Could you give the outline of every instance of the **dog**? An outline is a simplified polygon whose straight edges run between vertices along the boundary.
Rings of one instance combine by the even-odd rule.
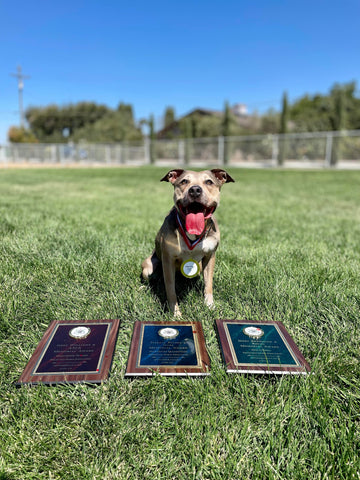
[[[175,316],[181,316],[175,289],[175,274],[178,269],[187,277],[194,276],[202,272],[204,279],[204,299],[207,306],[212,308],[214,304],[213,295],[213,275],[215,263],[215,253],[220,241],[220,233],[218,225],[213,215],[220,202],[220,190],[224,183],[234,182],[233,178],[223,169],[215,169],[198,172],[180,169],[175,169],[168,172],[161,180],[171,183],[174,187],[174,206],[164,221],[155,239],[155,249],[151,255],[142,262],[142,276],[146,281],[160,265],[162,265],[166,294],[170,310]]]

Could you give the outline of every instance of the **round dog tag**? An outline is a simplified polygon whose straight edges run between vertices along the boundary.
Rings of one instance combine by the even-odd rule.
[[[181,266],[181,272],[185,277],[190,278],[196,277],[200,272],[200,266],[198,262],[192,259],[183,262]]]

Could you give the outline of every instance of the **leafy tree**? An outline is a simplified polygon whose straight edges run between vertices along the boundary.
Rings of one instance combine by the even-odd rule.
[[[30,129],[39,141],[43,143],[64,142],[72,139],[76,131],[86,126],[94,124],[100,119],[108,115],[111,111],[108,107],[89,102],[79,102],[81,103],[67,105],[63,107],[59,107],[56,105],[51,105],[42,108],[36,107],[30,107],[26,112],[26,116]]]
[[[126,104],[122,102],[118,105],[117,111],[120,114],[124,121],[124,122],[128,122],[128,124],[133,126],[135,124],[134,119],[133,113],[133,109],[131,104]]]
[[[32,132],[28,130],[23,127],[19,127],[13,126],[9,128],[8,135],[8,140],[13,143],[38,143],[38,141]]]
[[[129,122],[129,116],[123,112],[116,111],[108,114],[93,124],[89,124],[79,129],[75,130],[71,138],[74,142],[85,141],[95,143],[105,143],[141,140],[143,137],[140,128],[137,128]]]
[[[221,131],[221,117],[211,116],[202,116],[204,117],[193,118],[191,122],[192,134],[195,138],[208,137],[216,137],[220,135]]]
[[[331,98],[327,96],[317,95],[313,96],[305,95],[293,104],[289,109],[289,115],[292,125],[292,129],[297,132],[312,131],[326,131],[331,130],[330,116],[333,108]]]
[[[189,138],[189,129],[191,132],[190,137],[192,138],[215,137],[220,135],[221,131],[221,117],[213,115],[203,116],[196,113],[189,116],[182,118],[179,122],[179,135],[185,138]]]
[[[49,143],[58,143],[70,141],[78,141],[82,140],[90,142],[118,142],[128,140],[139,140],[143,138],[140,128],[135,125],[133,114],[132,106],[121,102],[116,110],[110,109],[104,105],[100,105],[90,102],[79,102],[81,103],[67,105],[62,107],[53,104],[43,108],[34,107],[30,108],[26,111],[26,117],[29,123],[31,131],[40,142]]]
[[[293,131],[340,131],[346,129],[360,129],[360,99],[356,95],[357,86],[355,82],[343,84],[335,84],[327,95],[323,95],[317,94],[313,96],[305,95],[293,104],[290,108],[290,119]],[[335,165],[340,155],[341,149],[344,148],[344,139],[340,136],[333,138],[331,164]]]
[[[345,121],[345,128],[355,130],[360,129],[360,98],[356,96],[357,87],[356,82],[351,82],[342,86],[344,94],[344,99]]]
[[[260,133],[274,134],[278,133],[279,129],[279,114],[274,109],[270,109],[269,111],[264,114],[260,117]]]
[[[311,96],[307,94],[302,97],[293,104],[289,109],[289,115],[292,126],[292,130],[301,132],[306,131],[324,131],[339,130],[339,124],[341,129],[360,129],[360,99],[356,95],[356,82],[351,82],[343,85],[335,84],[327,95],[318,94]]]

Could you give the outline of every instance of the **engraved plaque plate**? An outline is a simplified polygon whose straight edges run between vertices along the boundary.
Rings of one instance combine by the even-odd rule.
[[[91,383],[101,383],[107,379],[111,365],[119,326],[119,320],[85,320],[83,321],[53,321],[48,328],[16,385],[42,383],[46,384],[86,382]]]
[[[216,320],[221,349],[228,373],[278,374],[305,374],[310,372],[310,367],[282,323],[277,321],[260,322],[241,320]]]
[[[171,376],[200,376],[209,374],[210,363],[206,348],[201,322],[145,322],[137,321],[135,323],[126,372],[125,376],[150,376],[156,374]]]

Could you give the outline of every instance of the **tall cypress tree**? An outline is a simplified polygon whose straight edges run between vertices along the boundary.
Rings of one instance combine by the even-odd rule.
[[[224,151],[223,153],[224,157],[223,159],[226,166],[229,162],[229,147],[227,138],[230,134],[231,117],[231,113],[230,109],[229,104],[228,102],[225,102],[222,125],[222,135],[224,138]]]
[[[149,129],[150,149],[150,161],[151,163],[155,163],[155,140],[154,121],[154,117],[151,113],[150,118],[148,123],[149,125]]]
[[[173,107],[166,107],[164,115],[164,127],[166,127],[173,123],[175,119],[175,111]]]
[[[345,99],[344,90],[340,88],[334,92],[334,114],[332,120],[333,129],[337,131],[342,131],[345,127]],[[333,142],[331,156],[330,165],[334,167],[337,163],[340,155],[341,143],[341,138],[341,136],[333,137]]]
[[[192,133],[192,124],[191,119],[187,118],[185,120],[185,164],[189,164],[191,156]]]
[[[231,114],[229,104],[228,102],[225,102],[223,117],[222,126],[222,135],[225,136],[229,136],[230,134]]]
[[[279,134],[286,134],[288,131],[287,124],[288,126],[288,114],[289,116],[288,107],[288,99],[287,94],[288,93],[284,92],[282,102],[282,108],[280,120],[280,129]],[[287,142],[285,137],[282,137],[280,140],[279,150],[278,165],[282,166],[284,164],[284,160],[286,156],[287,150]]]

